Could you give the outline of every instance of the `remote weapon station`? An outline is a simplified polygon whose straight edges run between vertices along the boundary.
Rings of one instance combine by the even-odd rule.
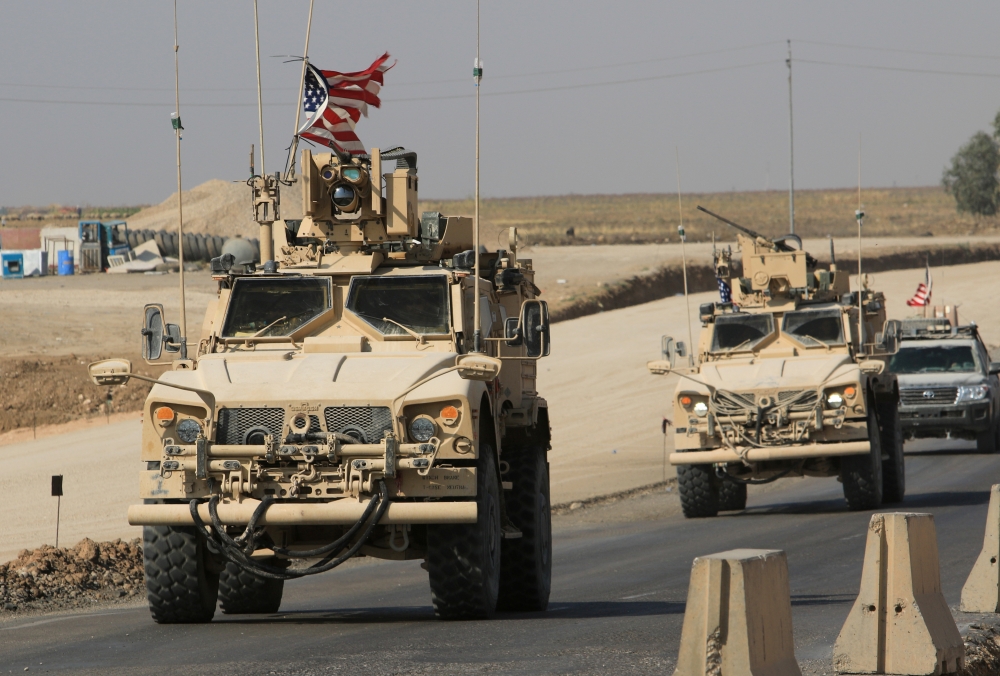
[[[691,367],[685,346],[665,336],[662,359],[648,364],[653,374],[676,373],[674,448],[669,460],[677,469],[682,508],[687,517],[715,516],[719,511],[745,508],[748,484],[769,482],[787,476],[839,477],[850,510],[871,510],[903,499],[905,484],[896,377],[886,370],[886,359],[898,350],[900,321],[886,319],[884,296],[863,279],[861,291],[850,292],[849,273],[836,267],[831,240],[831,265],[821,270],[816,259],[802,249],[801,239],[793,234],[771,239],[698,207],[737,229],[743,270],[736,270],[730,249],[716,249],[714,259],[717,275],[731,292],[731,301],[701,305],[700,316],[703,327]]]
[[[162,305],[146,305],[141,353],[150,364],[174,357],[173,368],[156,381],[136,374],[125,359],[92,363],[90,373],[97,384],[117,384],[134,377],[155,382],[143,409],[140,485],[143,504],[129,508],[129,523],[143,526],[146,581],[152,617],[162,623],[210,621],[218,601],[224,613],[268,613],[278,611],[284,580],[326,571],[355,556],[424,561],[436,614],[442,618],[485,618],[498,609],[545,610],[549,595],[551,560],[547,404],[536,390],[536,360],[549,353],[548,310],[533,282],[532,261],[517,257],[516,231],[511,229],[505,251],[475,251],[473,219],[418,212],[417,154],[404,149],[349,153],[331,144],[332,152],[301,152],[302,220],[280,219],[280,187],[290,176],[251,174],[253,212],[261,228],[261,264],[224,255],[211,261],[219,295],[208,310],[194,355],[182,358],[178,326],[166,323]]]

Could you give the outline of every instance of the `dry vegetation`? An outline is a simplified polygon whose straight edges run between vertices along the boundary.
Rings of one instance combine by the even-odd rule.
[[[484,200],[481,206],[484,229],[497,230],[516,225],[527,243],[550,245],[677,241],[677,197],[669,194],[635,194],[631,195],[573,195],[529,198],[501,198]],[[960,235],[991,232],[1000,229],[1000,218],[976,218],[956,212],[954,199],[939,187],[864,190],[862,196],[866,218],[866,234],[870,236]],[[776,235],[788,231],[788,194],[780,191],[750,192],[687,194],[683,196],[686,229],[690,241],[706,241],[715,233],[730,238],[727,227],[695,209],[698,204],[766,235]],[[804,237],[849,236],[855,232],[854,212],[857,206],[856,190],[802,190],[796,193],[796,231]],[[447,213],[473,213],[472,200],[424,200],[420,210],[437,210]],[[576,231],[572,238],[565,233],[570,227]]]

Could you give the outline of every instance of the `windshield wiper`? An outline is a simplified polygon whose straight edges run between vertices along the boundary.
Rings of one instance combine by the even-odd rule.
[[[383,316],[382,321],[388,322],[396,325],[403,329],[408,334],[412,337],[417,340],[420,345],[425,344],[425,337],[408,327],[395,320]]]
[[[816,337],[811,335],[803,334],[802,338],[803,337],[808,338],[815,341],[827,349],[828,351],[832,349],[830,344],[828,344],[820,339]],[[797,334],[790,334],[797,336]]]
[[[744,341],[735,347],[731,348],[728,348],[726,351],[730,352],[738,350],[749,343],[751,343],[754,339],[751,338]]]
[[[260,337],[263,333],[271,328],[280,322],[287,320],[288,319],[287,315],[280,318],[269,324],[251,336],[253,338]]]

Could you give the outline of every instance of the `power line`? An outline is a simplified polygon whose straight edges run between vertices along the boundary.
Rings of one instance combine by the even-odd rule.
[[[662,62],[741,51],[780,44],[780,40],[749,45],[694,53],[592,66],[494,76],[490,79],[511,79],[580,72],[586,72]],[[170,88],[130,87],[104,86],[29,84],[2,82],[0,86],[9,87],[45,89],[124,91],[174,91]],[[409,82],[399,82],[391,83],[391,87],[467,82],[467,77],[459,78]],[[186,88],[188,92],[208,91],[219,92],[256,91],[252,86],[244,88]],[[265,91],[278,92],[293,91],[293,88],[269,88]]]
[[[502,96],[532,93],[540,93],[617,85],[659,80],[742,69],[773,64],[777,61],[770,60],[746,64],[669,74],[582,84],[535,88],[498,92],[487,92],[480,95],[484,97],[491,96]],[[465,95],[436,96],[390,99],[385,99],[386,102],[433,101],[438,100],[468,98],[473,97],[474,93]]]
[[[491,80],[500,79],[507,79],[523,77],[531,77],[545,75],[592,71],[676,60],[695,57],[733,52],[780,44],[780,40],[768,42],[717,50],[672,56],[602,65],[515,74],[491,76]],[[449,79],[415,82],[397,83],[393,86],[404,86],[462,82],[466,82],[467,78]]]
[[[1000,78],[1000,74],[975,72],[947,71],[898,67],[881,66],[860,64],[843,63],[822,61],[803,59],[796,59],[796,63],[804,63],[840,67],[854,68],[928,74],[960,76],[994,78]]]
[[[608,86],[659,80],[743,69],[773,64],[773,60],[760,62],[677,73],[583,84],[483,93],[482,96],[500,96],[537,93]],[[169,107],[170,103],[158,103],[50,100],[12,98],[0,97],[0,102],[32,103],[43,104],[92,105],[114,107]],[[383,100],[387,102],[436,101],[453,99],[474,98],[474,94],[420,97]],[[257,105],[252,103],[187,103],[185,107],[220,108],[249,107]],[[262,104],[266,107],[287,106],[287,102]]]
[[[933,56],[939,56],[963,58],[974,58],[994,60],[1000,60],[1000,56],[992,55],[967,54],[924,51],[854,45],[827,42],[804,40],[796,40],[795,42],[802,44],[808,44],[860,50],[910,54]]]

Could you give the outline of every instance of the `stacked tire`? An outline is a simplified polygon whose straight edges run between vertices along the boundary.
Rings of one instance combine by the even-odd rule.
[[[185,262],[208,262],[212,259],[221,255],[223,247],[228,239],[221,236],[201,233],[186,233],[183,238],[183,250]],[[179,254],[178,238],[176,232],[165,230],[156,231],[146,230],[129,231],[128,236],[129,246],[133,249],[151,240],[155,241],[162,256],[178,258]],[[251,244],[255,252],[255,261],[259,261],[259,239],[254,238],[244,240]]]

